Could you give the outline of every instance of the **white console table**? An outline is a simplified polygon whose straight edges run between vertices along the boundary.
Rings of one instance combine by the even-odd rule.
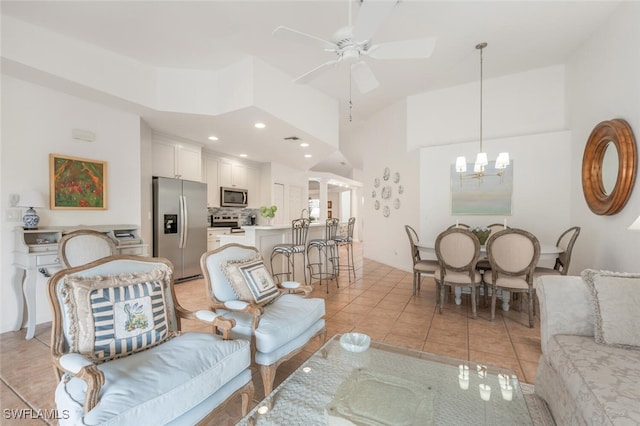
[[[36,319],[36,281],[39,273],[48,276],[47,268],[59,269],[62,265],[58,254],[59,242],[64,234],[80,229],[90,229],[103,232],[114,240],[118,254],[148,256],[148,246],[139,236],[138,226],[132,225],[102,225],[100,226],[57,227],[44,227],[34,230],[26,230],[21,227],[14,228],[14,261],[15,273],[14,282],[17,289],[22,289],[23,300],[18,305],[18,319],[16,331],[20,329],[24,321],[24,307],[26,303],[27,325],[26,339],[34,338]]]

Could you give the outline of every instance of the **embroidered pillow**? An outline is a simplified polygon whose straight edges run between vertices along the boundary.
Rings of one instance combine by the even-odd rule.
[[[173,336],[170,312],[165,301],[165,291],[170,281],[169,272],[160,269],[145,273],[86,277],[74,276],[67,277],[64,283],[64,294],[63,301],[67,310],[69,323],[68,334],[71,351],[83,354],[94,360],[102,361],[119,357],[143,350],[163,342]]]
[[[589,288],[593,297],[592,301],[596,317],[594,332],[595,342],[606,345],[627,348],[632,347],[640,347],[640,274],[619,273],[606,271],[586,270],[581,273],[583,279]]]
[[[272,278],[259,255],[242,260],[231,260],[224,262],[221,266],[239,300],[265,305],[269,303],[279,296],[279,291]]]

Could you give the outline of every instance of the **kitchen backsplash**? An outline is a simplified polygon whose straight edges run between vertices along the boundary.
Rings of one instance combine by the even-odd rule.
[[[245,208],[225,207],[213,207],[208,209],[208,214],[216,216],[221,215],[226,215],[237,214],[239,217],[239,225],[241,226],[250,224],[250,216],[255,215],[258,219],[260,216],[260,210],[258,209]]]

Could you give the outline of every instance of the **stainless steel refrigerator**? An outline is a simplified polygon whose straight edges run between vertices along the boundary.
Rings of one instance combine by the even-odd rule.
[[[175,269],[173,277],[177,280],[184,280],[201,276],[200,257],[207,249],[207,184],[198,182],[159,177],[153,177],[153,256],[168,258],[173,264]]]

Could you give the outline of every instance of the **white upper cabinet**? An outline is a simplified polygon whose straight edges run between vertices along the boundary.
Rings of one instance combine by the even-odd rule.
[[[246,188],[248,191],[248,207],[253,208],[259,208],[261,203],[260,190],[260,171],[258,168],[248,167],[246,169],[246,181],[247,185]]]
[[[221,160],[220,165],[219,182],[221,187],[231,187],[243,189],[247,189],[247,177],[246,166],[242,164],[226,162]]]
[[[205,177],[207,185],[207,201],[208,207],[216,207],[220,206],[219,163],[219,159],[205,155]]]
[[[152,155],[152,172],[154,176],[158,176],[196,181],[202,181],[202,152],[200,146],[181,143],[155,140],[153,144]]]

